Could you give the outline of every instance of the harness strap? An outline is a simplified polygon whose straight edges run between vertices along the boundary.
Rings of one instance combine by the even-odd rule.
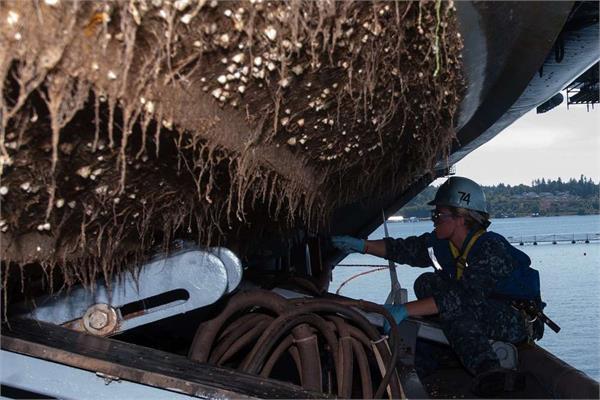
[[[456,279],[459,280],[462,278],[463,273],[466,266],[466,262],[469,252],[475,243],[486,231],[485,229],[481,229],[473,234],[461,254],[457,247],[451,242],[449,242],[451,253],[455,260],[456,264]]]

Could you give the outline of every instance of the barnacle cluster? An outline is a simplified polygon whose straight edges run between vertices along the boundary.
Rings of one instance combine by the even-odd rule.
[[[242,236],[270,224],[283,232],[298,225],[315,230],[326,225],[329,213],[340,206],[366,198],[394,194],[432,168],[446,154],[453,138],[453,117],[461,97],[460,37],[457,33],[453,2],[289,1],[143,0],[96,2],[18,0],[0,4],[0,152],[1,248],[3,260],[21,264],[35,261],[50,267],[60,264],[66,282],[91,282],[100,272],[109,278],[128,256],[140,257],[154,245],[166,245],[174,234],[190,234],[203,244],[226,243],[234,248]]]

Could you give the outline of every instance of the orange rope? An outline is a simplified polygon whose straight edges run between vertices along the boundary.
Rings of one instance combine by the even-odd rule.
[[[350,281],[363,275],[388,269],[388,267],[380,267],[378,268],[362,272],[352,276],[346,280],[340,285],[336,291],[336,294],[340,294],[339,293],[343,286],[344,286]]]

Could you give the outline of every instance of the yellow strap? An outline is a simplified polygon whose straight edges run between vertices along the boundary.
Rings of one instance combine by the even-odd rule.
[[[452,255],[456,261],[456,279],[459,280],[461,279],[464,269],[466,265],[466,261],[468,254],[472,247],[481,235],[482,235],[486,232],[485,229],[481,229],[474,234],[471,238],[467,245],[463,254],[461,256],[459,251],[454,244],[450,241],[450,248]]]

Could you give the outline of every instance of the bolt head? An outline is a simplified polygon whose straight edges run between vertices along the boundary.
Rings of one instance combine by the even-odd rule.
[[[89,325],[93,328],[98,330],[103,328],[107,326],[109,321],[109,317],[107,313],[101,310],[94,310],[89,317]]]

